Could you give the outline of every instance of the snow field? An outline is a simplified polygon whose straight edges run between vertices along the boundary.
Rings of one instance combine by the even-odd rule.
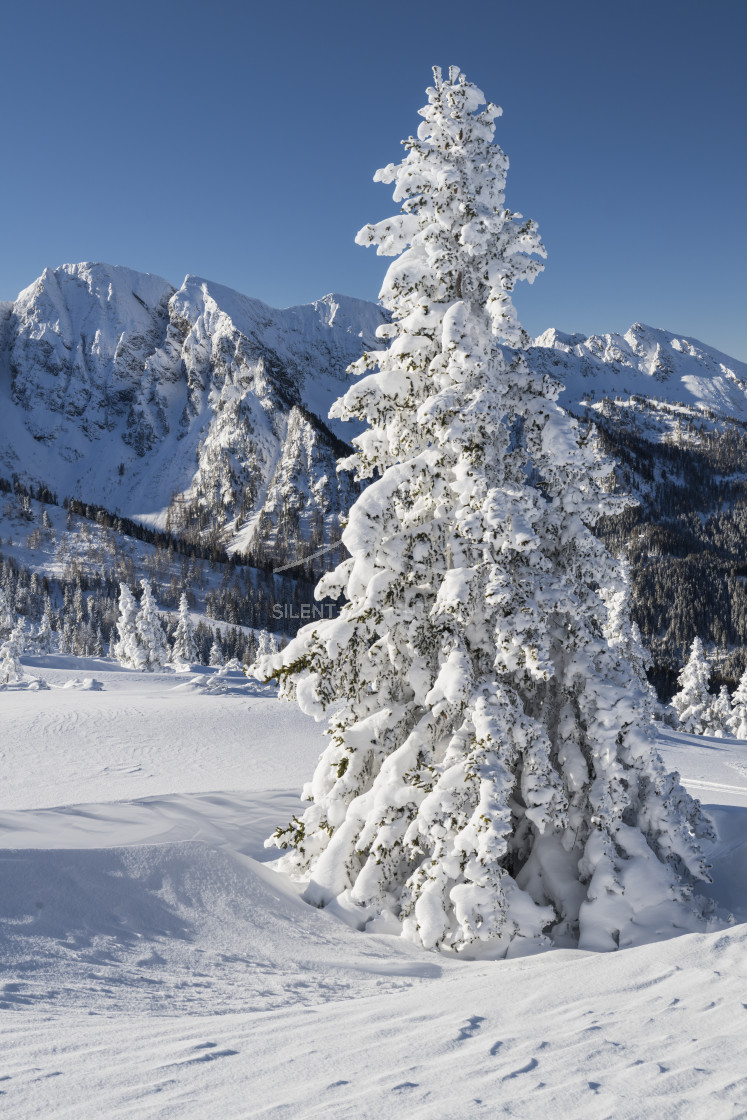
[[[280,782],[299,791],[325,742],[319,725],[301,715],[292,704],[277,702],[273,693],[235,673],[236,695],[212,694],[193,681],[215,682],[215,672],[199,666],[188,673],[136,673],[110,661],[56,656],[22,658],[28,672],[44,678],[52,687],[49,692],[29,694],[22,691],[1,693],[0,763],[3,771],[2,806],[12,809],[137,798],[156,794],[234,789],[272,789]],[[104,685],[102,692],[64,688],[64,683],[93,677]]]
[[[266,866],[265,836],[300,808],[297,795],[325,742],[318,726],[266,689],[237,680],[222,694],[203,687],[218,674],[137,673],[103,661],[51,658],[26,668],[47,678],[49,692],[0,692],[0,760],[4,777],[0,829],[3,890],[0,894],[0,1105],[10,1117],[191,1117],[344,1118],[579,1117],[720,1119],[747,1116],[747,926],[601,955],[564,950],[500,963],[470,963],[418,949],[398,938],[361,934],[300,900],[295,886]],[[744,920],[747,859],[747,744],[663,733],[665,757],[708,802],[718,802],[713,891]],[[63,686],[87,677],[102,682],[101,692]]]

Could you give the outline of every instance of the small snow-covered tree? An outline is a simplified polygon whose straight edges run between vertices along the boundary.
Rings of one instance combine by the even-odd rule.
[[[120,582],[119,611],[119,616],[116,624],[118,637],[112,648],[112,655],[125,667],[140,669],[144,667],[146,658],[138,634],[136,625],[138,612],[138,605],[128,585]]]
[[[62,654],[75,654],[75,634],[72,623],[69,619],[66,619],[59,633],[59,649]]]
[[[722,685],[718,694],[711,698],[711,703],[706,713],[705,726],[705,734],[711,736],[722,738],[730,735],[730,724],[732,711],[730,694],[726,685]]]
[[[709,691],[710,677],[710,670],[700,638],[696,637],[692,644],[688,661],[681,671],[678,677],[679,690],[672,699],[672,705],[677,715],[680,728],[687,733],[701,735],[705,733],[708,712],[711,706],[712,698]]]
[[[84,625],[86,620],[86,607],[83,595],[82,588],[79,578],[76,582],[72,602],[72,621],[76,632],[80,632]]]
[[[747,670],[745,670],[734,693],[731,698],[731,712],[729,726],[732,735],[738,739],[747,739]]]
[[[213,667],[222,667],[224,663],[224,657],[219,635],[217,631],[214,635],[209,655],[208,664]]]
[[[194,625],[191,618],[187,596],[184,591],[180,597],[179,612],[179,619],[174,634],[170,658],[173,665],[190,665],[196,663],[199,659],[194,636]]]
[[[135,625],[137,637],[143,658],[142,667],[150,671],[165,666],[168,658],[168,651],[165,637],[149,579],[141,579],[142,594],[140,606]]]
[[[4,590],[0,587],[0,641],[9,637],[16,624],[16,617],[8,602],[8,598]]]
[[[24,671],[20,660],[25,648],[25,624],[23,619],[18,619],[10,635],[0,645],[0,687],[19,682],[24,678]]]
[[[48,601],[45,604],[44,611],[34,640],[34,644],[37,651],[43,654],[50,653],[52,648],[54,637],[54,633],[52,628],[51,605]]]
[[[257,663],[261,659],[274,654],[278,651],[278,641],[276,637],[267,630],[260,630],[257,642]]]
[[[559,944],[605,950],[703,927],[707,904],[691,890],[708,872],[697,840],[710,826],[656,753],[648,700],[624,637],[612,643],[607,602],[624,574],[590,529],[600,515],[619,508],[602,486],[610,467],[600,461],[590,430],[578,427],[555,402],[562,385],[528,367],[522,349],[528,342],[510,298],[517,281],[536,277],[544,251],[536,226],[505,206],[506,156],[492,141],[498,110],[454,67],[445,81],[437,69],[418,134],[405,142],[405,159],[378,172],[376,179],[393,185],[402,212],[360,232],[356,240],[397,258],[388,271],[381,294],[393,320],[378,331],[388,348],[366,354],[351,370],[364,376],[333,407],[332,416],[367,423],[346,466],[373,480],[353,506],[342,538],[350,556],[320,581],[315,595],[347,596],[337,618],[310,623],[279,653],[260,662],[259,674],[280,680],[281,692],[321,719],[332,705],[328,745],[304,794],[309,808],[269,841],[286,851],[278,866],[306,883],[306,900],[346,911],[362,929],[396,928],[419,944],[493,958]]]
[[[656,694],[647,677],[647,672],[652,666],[653,662],[650,654],[645,646],[637,623],[632,620],[630,613],[630,575],[628,562],[623,559],[620,563],[621,583],[613,588],[601,588],[600,593],[607,606],[607,619],[604,628],[604,633],[610,644],[616,647],[629,664],[636,676],[646,698],[645,713],[652,718],[658,704]]]

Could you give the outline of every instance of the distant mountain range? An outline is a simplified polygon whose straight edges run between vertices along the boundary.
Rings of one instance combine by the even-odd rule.
[[[84,263],[48,269],[13,302],[0,304],[0,476],[45,485],[62,497],[75,497],[175,534],[209,537],[228,550],[279,562],[337,537],[340,518],[357,495],[357,485],[334,467],[357,428],[328,419],[328,408],[350,380],[345,368],[365,350],[377,347],[376,330],[386,315],[377,305],[333,294],[307,305],[279,311],[213,282],[189,276],[177,291],[163,279],[116,266]],[[661,669],[670,675],[694,629],[723,650],[747,647],[747,602],[741,603],[746,536],[740,529],[747,461],[747,365],[694,339],[635,323],[624,335],[570,335],[551,328],[535,340],[528,360],[566,385],[559,402],[582,421],[596,424],[605,447],[617,460],[618,487],[634,492],[642,502],[637,513],[603,529],[615,549],[630,548],[638,614]],[[720,590],[702,610],[696,606],[706,577],[692,572],[703,560]],[[669,609],[659,602],[671,592]]]

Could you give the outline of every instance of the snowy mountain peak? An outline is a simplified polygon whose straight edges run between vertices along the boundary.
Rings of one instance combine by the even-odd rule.
[[[534,346],[537,347],[562,350],[567,352],[571,352],[575,346],[583,344],[586,340],[586,336],[580,333],[569,334],[561,331],[554,327],[548,329],[537,337],[534,341]]]
[[[370,302],[336,293],[331,293],[307,306],[313,307],[323,325],[343,330],[361,337],[372,336],[384,317],[380,308]],[[300,311],[302,307],[287,309],[291,311]]]
[[[160,303],[166,294],[174,293],[173,286],[160,277],[145,273],[140,273],[125,267],[91,262],[65,264],[54,269],[46,268],[40,277],[20,293],[15,305],[30,312],[39,307],[52,307],[71,316],[90,311],[92,304],[102,309],[116,309],[123,326],[129,326],[133,317],[138,317],[138,307],[142,312],[144,304],[151,307]]]
[[[565,384],[566,391],[561,400],[570,406],[577,405],[582,401],[604,398],[654,397],[688,408],[710,410],[717,418],[747,420],[747,366],[697,340],[636,322],[624,334],[610,333],[599,335],[565,334],[552,327],[535,339],[532,355],[535,364],[551,373]]]
[[[338,517],[348,498],[349,480],[337,480],[334,463],[353,432],[326,422],[330,405],[344,390],[348,365],[376,343],[375,332],[384,317],[379,307],[334,294],[307,305],[279,310],[202,277],[189,275],[178,290],[159,277],[105,264],[86,262],[48,269],[0,314],[0,476],[17,476],[156,524],[186,528],[185,518],[224,531],[224,543],[249,547],[258,530],[270,542],[282,511],[290,505],[294,512],[284,520],[303,536]]]

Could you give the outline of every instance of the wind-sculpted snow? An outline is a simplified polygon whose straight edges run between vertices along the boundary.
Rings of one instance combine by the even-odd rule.
[[[0,1089],[3,1115],[98,1120],[99,1116],[291,1118],[457,1120],[506,1115],[536,1120],[555,1115],[586,1119],[741,1117],[747,1107],[745,925],[604,955],[566,950],[508,962],[465,962],[419,949],[398,938],[360,933],[301,901],[293,885],[267,865],[263,841],[278,819],[299,811],[298,788],[324,741],[316,726],[294,706],[280,707],[271,688],[244,699],[175,690],[179,676],[98,666],[103,692],[72,692],[63,685],[90,672],[87,662],[52,658],[37,667],[54,686],[48,693],[2,694],[4,806],[0,811],[3,887],[0,899]],[[668,762],[709,806],[719,835],[708,855],[714,866],[713,894],[745,922],[747,775],[742,743],[666,732],[659,735]]]
[[[401,988],[404,976],[419,977],[435,971],[400,948],[375,943],[368,946],[329,915],[319,916],[271,873],[252,860],[198,841],[60,851],[18,849],[3,852],[4,888],[0,911],[0,950],[6,989],[0,993],[0,1010],[19,1005],[186,1015],[199,1006],[211,1005],[212,1012],[277,1009],[293,1003],[308,1005]]]

